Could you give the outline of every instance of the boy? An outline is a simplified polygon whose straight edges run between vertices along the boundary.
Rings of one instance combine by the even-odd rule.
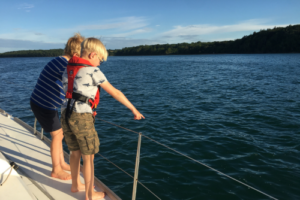
[[[65,97],[65,93],[63,90],[62,79],[62,75],[67,65],[70,58],[75,55],[79,55],[81,50],[81,46],[80,45],[85,38],[78,33],[72,37],[68,40],[64,50],[64,55],[55,58],[50,61],[44,68],[40,74],[33,92],[31,96],[30,101],[31,108],[35,116],[44,130],[46,132],[50,132],[52,139],[50,148],[52,163],[52,169],[51,176],[63,180],[67,180],[71,179],[71,175],[63,170],[70,171],[70,166],[65,162],[63,153],[62,142],[63,136],[63,132],[59,118],[57,109],[61,104]]]
[[[64,90],[66,93],[66,98],[62,105],[62,116],[61,120],[66,142],[71,153],[70,162],[72,181],[71,192],[77,192],[86,189],[86,200],[97,199],[102,199],[106,194],[102,192],[95,192],[93,188],[94,184],[94,156],[99,150],[99,138],[94,126],[94,118],[92,109],[96,107],[98,103],[97,99],[98,95],[98,86],[100,86],[113,97],[132,111],[135,120],[139,120],[145,117],[130,103],[123,93],[115,88],[109,83],[104,75],[97,66],[103,61],[107,60],[108,53],[101,41],[95,38],[88,38],[81,43],[81,58],[75,56],[69,60],[67,69],[63,75],[63,80]],[[85,187],[79,182],[80,159],[82,155],[83,161],[83,171],[85,183]]]

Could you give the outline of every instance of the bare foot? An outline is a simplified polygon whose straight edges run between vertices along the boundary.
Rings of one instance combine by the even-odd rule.
[[[68,173],[62,170],[57,173],[52,172],[51,175],[51,177],[56,178],[63,180],[70,180],[71,178],[71,174]]]
[[[61,163],[61,168],[66,171],[70,171],[70,165],[65,162],[62,164]]]
[[[74,186],[72,184],[71,191],[71,192],[76,193],[76,192],[85,191],[85,185],[81,183],[76,187],[72,187]]]
[[[81,191],[85,191],[85,184],[80,183],[78,186],[79,187],[73,187],[73,186],[72,184],[71,191],[73,193],[80,192]],[[95,186],[92,187],[95,188]]]
[[[99,200],[104,198],[106,194],[105,192],[93,192],[92,197],[86,197],[86,200]]]

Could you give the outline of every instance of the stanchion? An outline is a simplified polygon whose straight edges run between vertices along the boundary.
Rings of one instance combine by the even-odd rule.
[[[38,134],[37,133],[36,128],[37,118],[35,118],[34,127],[34,135]]]
[[[140,156],[141,140],[142,135],[143,134],[139,133],[138,142],[137,149],[136,158],[135,169],[134,178],[133,187],[132,200],[135,200],[136,198],[136,193],[138,180],[139,164],[140,160]]]
[[[44,138],[43,133],[43,127],[41,130],[41,140],[45,139]]]

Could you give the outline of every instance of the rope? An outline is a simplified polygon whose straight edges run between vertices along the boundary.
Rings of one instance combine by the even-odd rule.
[[[3,186],[6,181],[7,181],[10,176],[13,169],[15,165],[14,164],[10,167],[10,171],[7,177],[3,182],[3,183],[0,184],[0,186]]]
[[[33,183],[41,192],[51,200],[54,200],[54,198],[43,188],[31,178],[29,176],[22,168],[18,166],[13,162],[11,162],[11,163],[15,169],[16,170],[17,170],[17,171],[21,177],[21,178],[25,177]],[[7,155],[2,152],[3,156],[8,160],[11,160],[8,155]],[[17,167],[17,169],[15,167],[16,165]],[[4,184],[3,182],[2,186]]]

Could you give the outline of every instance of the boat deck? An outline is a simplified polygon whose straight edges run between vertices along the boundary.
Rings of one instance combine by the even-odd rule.
[[[52,168],[50,152],[50,148],[47,143],[39,138],[38,135],[34,135],[33,132],[25,128],[18,123],[17,122],[19,119],[3,115],[5,114],[0,113],[0,150],[8,160],[15,162],[19,167],[18,171],[21,177],[22,177],[25,194],[27,188],[27,196],[31,197],[31,199],[54,199],[58,200],[85,199],[85,192],[72,193],[70,190],[71,186],[71,180],[63,181],[50,176]],[[28,199],[24,197],[19,198],[19,191],[22,189],[16,189],[15,185],[17,184],[14,179],[19,176],[14,171],[7,181],[0,189],[0,199],[5,198],[6,199]],[[121,199],[117,196],[104,185],[95,182],[95,190],[99,191],[104,190],[107,194],[105,200]],[[0,167],[0,181],[3,181],[9,172],[9,165],[6,160],[7,165]],[[81,173],[81,180],[84,184],[84,180]],[[0,155],[1,163],[4,159]]]

